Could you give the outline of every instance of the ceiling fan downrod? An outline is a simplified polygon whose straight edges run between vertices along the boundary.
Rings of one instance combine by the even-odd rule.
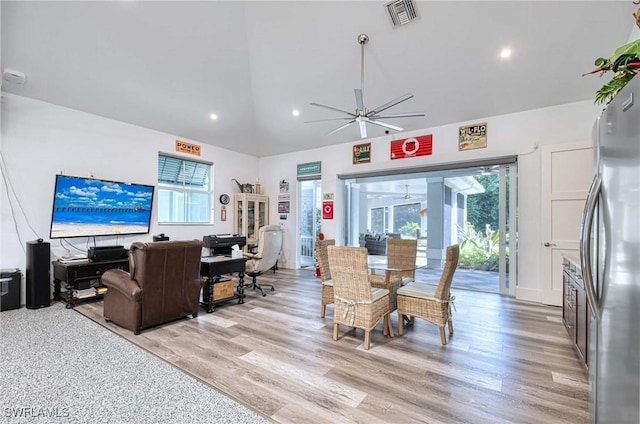
[[[308,121],[304,123],[320,122],[338,120],[347,120],[348,122],[327,133],[327,136],[337,132],[355,123],[359,124],[361,138],[367,137],[366,123],[397,131],[403,131],[402,127],[389,124],[379,119],[389,119],[424,116],[424,113],[403,113],[380,115],[380,113],[388,109],[413,97],[413,95],[408,93],[370,110],[364,106],[363,94],[364,92],[364,46],[369,42],[369,36],[365,34],[359,34],[356,39],[361,46],[361,89],[354,89],[356,104],[355,113],[334,107],[312,102],[310,105],[319,107],[342,113],[347,115],[341,118],[333,118]]]
[[[368,43],[369,39],[368,35],[364,34],[359,34],[357,38],[358,43],[361,45],[361,87],[362,101],[364,105],[364,65],[365,67],[364,58],[364,46]]]

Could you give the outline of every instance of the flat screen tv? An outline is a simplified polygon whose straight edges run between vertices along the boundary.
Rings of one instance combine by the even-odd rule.
[[[150,232],[150,223],[154,192],[154,186],[61,175],[56,175],[50,234],[50,239],[61,238],[84,237],[137,234],[146,234]]]

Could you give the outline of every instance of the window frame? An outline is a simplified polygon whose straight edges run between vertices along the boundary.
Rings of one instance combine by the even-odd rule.
[[[158,153],[157,174],[157,195],[158,225],[210,225],[214,223],[214,215],[213,211],[214,199],[214,180],[213,176],[214,168],[213,162],[160,152]],[[198,169],[197,165],[205,165],[207,169],[205,177],[206,181],[202,186],[194,186],[188,182],[184,177],[181,184],[174,184],[167,182],[161,178],[160,162],[163,157],[181,161],[182,170],[178,171],[184,174],[186,164],[191,163],[196,164],[194,169]],[[164,200],[163,192],[177,193],[183,197],[181,203],[183,220],[161,220],[163,207],[175,207],[171,205],[163,205]],[[192,194],[205,194],[207,198],[206,219],[194,221],[189,218],[192,214],[191,210],[193,203],[189,200]],[[173,210],[168,215],[174,215]],[[172,199],[176,194],[171,195]]]
[[[376,233],[382,234],[387,231],[389,222],[389,205],[385,206],[377,206],[369,208],[369,228],[371,232]],[[379,211],[382,212],[382,222],[383,220],[382,227],[383,225],[382,231],[378,232],[377,229],[374,229],[374,213]]]

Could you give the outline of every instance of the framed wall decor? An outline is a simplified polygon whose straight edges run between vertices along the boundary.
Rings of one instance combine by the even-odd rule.
[[[353,164],[371,163],[371,143],[365,143],[363,144],[358,144],[353,146]]]
[[[487,147],[487,123],[476,124],[467,126],[459,127],[459,138],[458,143],[459,151],[469,150]]]
[[[432,155],[433,151],[433,138],[432,134],[427,134],[427,135],[412,137],[406,139],[392,140],[390,144],[390,158],[391,160],[408,158],[421,156]]]

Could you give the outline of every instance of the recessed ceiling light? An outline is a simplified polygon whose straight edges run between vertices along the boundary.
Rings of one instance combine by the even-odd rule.
[[[218,115],[214,113],[211,113],[209,117],[210,117],[211,120],[216,120],[218,119]]]
[[[300,114],[299,110],[295,109],[292,112],[293,116],[298,117]]]
[[[507,48],[503,48],[500,53],[500,57],[503,59],[506,59],[510,57],[512,53],[511,49]]]

